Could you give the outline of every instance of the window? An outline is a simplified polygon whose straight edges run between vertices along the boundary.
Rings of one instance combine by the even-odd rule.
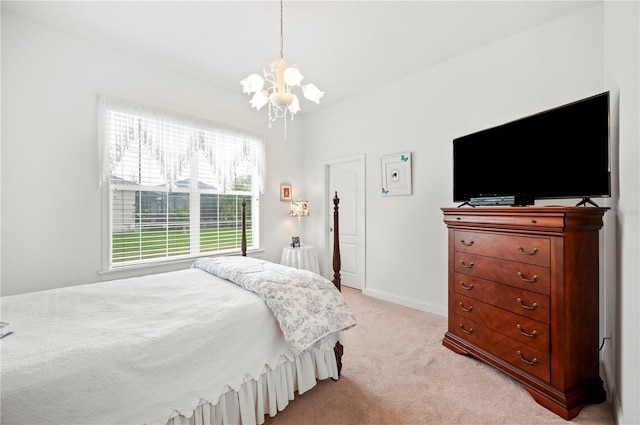
[[[249,248],[258,248],[258,195],[262,190],[263,141],[256,135],[220,125],[111,98],[101,97],[100,102],[103,161],[103,183],[108,193],[108,243],[106,267],[110,269],[132,265],[208,254],[238,251],[241,245],[242,202],[246,202],[247,242]]]

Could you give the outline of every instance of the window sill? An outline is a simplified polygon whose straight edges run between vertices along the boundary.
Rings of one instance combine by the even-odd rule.
[[[167,260],[159,262],[146,264],[139,264],[115,268],[108,270],[98,272],[101,281],[109,281],[113,280],[167,272],[185,269],[189,268],[198,257],[192,257],[187,259],[173,260]],[[264,250],[259,249],[247,251],[247,256],[257,258],[262,258],[264,254]],[[203,255],[200,257],[231,256],[237,256],[239,253],[212,255]]]

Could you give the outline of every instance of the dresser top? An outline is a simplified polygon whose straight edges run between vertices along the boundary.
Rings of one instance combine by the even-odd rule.
[[[609,208],[592,207],[544,206],[529,206],[527,207],[477,207],[443,208],[444,220],[448,227],[462,227],[467,228],[472,227],[521,229],[522,230],[534,230],[550,232],[561,232],[571,229],[575,230],[598,229],[603,226],[602,217]]]

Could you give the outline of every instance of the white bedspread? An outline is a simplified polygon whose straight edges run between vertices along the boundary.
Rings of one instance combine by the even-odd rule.
[[[202,399],[215,403],[228,386],[237,389],[247,380],[256,379],[264,372],[293,357],[271,312],[257,295],[199,269],[194,269],[117,281],[57,289],[2,298],[1,320],[9,322],[14,333],[0,340],[2,376],[1,387],[2,425],[44,424],[165,424],[174,409],[188,415]],[[244,376],[238,376],[238,370],[246,371]]]

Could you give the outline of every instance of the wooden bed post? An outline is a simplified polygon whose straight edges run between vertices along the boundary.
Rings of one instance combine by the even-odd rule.
[[[334,233],[333,256],[333,265],[334,277],[333,282],[337,289],[341,291],[341,278],[340,274],[341,264],[340,248],[339,243],[339,215],[338,211],[339,209],[338,205],[340,200],[337,195],[337,190],[333,199],[334,209]]]
[[[340,200],[337,195],[337,190],[333,199],[334,209],[334,233],[333,266],[334,276],[333,283],[340,292],[341,290],[341,278],[340,274],[341,264],[340,248],[339,243],[339,209],[338,205]],[[334,353],[336,357],[338,373],[340,377],[342,367],[343,345],[339,342],[337,342],[334,348]]]
[[[244,198],[242,200],[242,220],[241,224],[242,224],[241,246],[241,254],[242,256],[246,256],[247,247],[246,230],[246,202]]]

